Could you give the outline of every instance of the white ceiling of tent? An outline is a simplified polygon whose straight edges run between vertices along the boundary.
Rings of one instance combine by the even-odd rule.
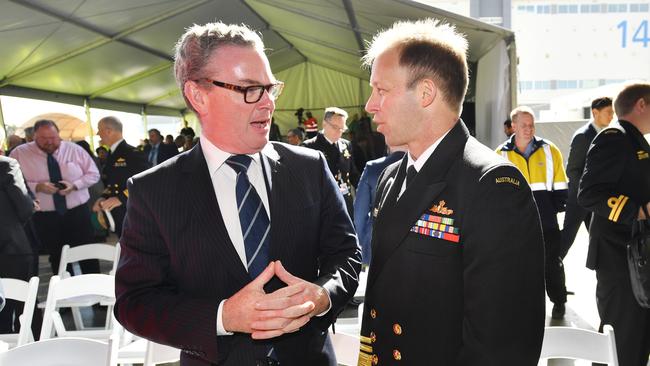
[[[359,60],[364,44],[377,30],[389,26],[398,19],[414,19],[432,16],[454,23],[468,38],[470,45],[470,60],[476,61],[500,40],[514,37],[510,31],[406,0],[138,0],[0,0],[0,48],[3,52],[0,68],[0,94],[64,101],[80,105],[86,97],[93,106],[124,110],[136,110],[145,105],[150,114],[177,114],[186,108],[172,75],[173,46],[186,27],[194,23],[200,24],[218,20],[228,23],[245,23],[262,33],[273,71],[279,72],[305,62],[311,63],[361,79],[368,79],[368,72],[360,68]]]

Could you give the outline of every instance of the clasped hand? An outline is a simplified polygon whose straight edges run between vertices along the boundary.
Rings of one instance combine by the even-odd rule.
[[[294,276],[283,267],[280,261],[270,263],[260,275],[230,298],[224,302],[222,313],[223,324],[226,331],[251,333],[252,339],[266,339],[297,331],[315,315],[322,313],[329,308],[329,298],[325,289],[317,285]],[[264,292],[263,286],[271,280],[275,275],[288,286],[268,294]]]

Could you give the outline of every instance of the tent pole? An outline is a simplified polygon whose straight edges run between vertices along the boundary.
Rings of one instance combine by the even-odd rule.
[[[86,118],[86,121],[88,124],[89,142],[91,150],[91,151],[95,151],[94,142],[94,132],[92,126],[91,119],[90,102],[88,98],[84,98],[84,106]]]
[[[146,109],[146,106],[143,105],[141,110],[141,114],[144,128],[144,134],[145,138],[148,138],[148,121]]]
[[[2,127],[3,137],[0,141],[0,150],[1,150],[5,151],[7,147],[7,132],[6,127],[4,121],[4,117],[3,113],[1,97],[0,98],[0,126]]]

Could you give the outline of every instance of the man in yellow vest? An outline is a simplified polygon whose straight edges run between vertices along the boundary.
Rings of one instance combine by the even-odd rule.
[[[546,263],[545,274],[547,294],[553,303],[552,318],[557,319],[563,319],[565,312],[566,294],[565,277],[563,265],[560,255],[560,242],[561,237],[557,217],[557,213],[564,211],[568,193],[568,185],[561,152],[553,143],[545,139],[535,136],[535,119],[533,110],[526,106],[521,106],[514,109],[510,115],[514,133],[509,139],[497,148],[497,152],[517,166],[528,182],[535,198],[540,216],[544,238]]]

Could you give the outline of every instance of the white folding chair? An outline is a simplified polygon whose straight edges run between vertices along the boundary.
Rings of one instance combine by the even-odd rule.
[[[69,264],[72,266],[74,275],[81,274],[79,262],[85,260],[94,259],[112,262],[112,270],[108,273],[114,275],[120,255],[120,248],[119,243],[116,245],[101,243],[94,243],[92,244],[86,244],[73,247],[66,245],[63,246],[57,275],[62,279],[72,276],[67,270]],[[79,307],[94,306],[99,301],[95,301],[90,297],[86,297],[86,302],[82,304],[78,303],[74,304],[61,302],[59,307],[70,307],[72,312],[75,327],[80,330],[85,329]],[[113,312],[110,306],[107,312],[107,324],[109,320],[109,313]],[[45,304],[41,303],[38,308],[44,308]]]
[[[117,354],[117,364],[143,364],[143,366],[151,366],[163,363],[170,363],[180,361],[180,354],[181,350],[176,348],[160,344],[141,338],[137,337],[125,330],[119,322],[115,321],[114,328],[120,336],[122,342]]]
[[[330,332],[330,335],[337,360],[337,364],[345,366],[356,366],[358,362],[360,343],[359,337],[343,333],[337,333],[335,334]]]
[[[103,365],[108,366],[112,366],[116,365],[116,345],[119,341],[111,337],[107,342],[83,338],[69,337],[71,338],[58,338],[42,340],[17,347],[4,352],[0,352],[0,365],[27,365],[50,366],[87,366],[91,365],[96,366]]]
[[[613,328],[609,325],[604,325],[602,334],[591,330],[568,327],[546,327],[541,352],[540,359],[548,359],[561,358],[585,360],[598,363],[603,363],[612,366],[618,366],[618,362],[614,332]]]
[[[35,276],[28,282],[16,279],[4,278],[0,279],[5,292],[5,298],[20,301],[24,303],[23,313],[19,317],[21,327],[19,333],[15,334],[0,334],[0,341],[4,342],[10,347],[23,345],[33,341],[34,339],[31,329],[34,309],[36,302],[39,283],[39,278]]]
[[[79,336],[96,339],[108,339],[111,332],[109,328],[112,323],[108,314],[109,321],[105,329],[83,330],[66,330],[60,315],[58,311],[59,303],[63,301],[74,306],[78,306],[87,302],[86,298],[90,297],[95,302],[98,298],[100,304],[108,306],[114,305],[115,299],[115,281],[113,276],[102,274],[86,274],[62,279],[58,276],[53,276],[50,281],[43,322],[40,339],[49,339],[55,330],[58,337],[75,336]]]

